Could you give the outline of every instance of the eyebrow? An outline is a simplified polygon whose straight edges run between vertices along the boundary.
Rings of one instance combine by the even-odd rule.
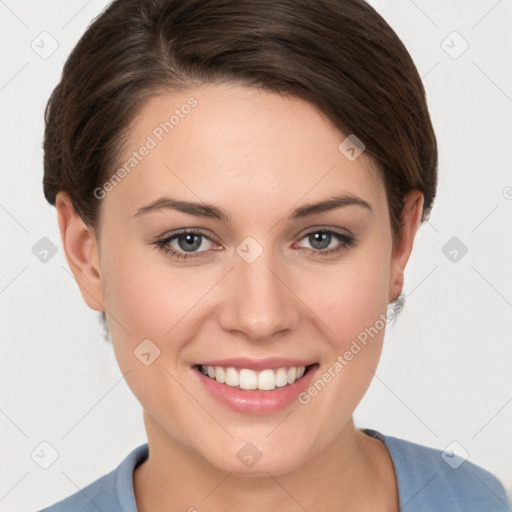
[[[223,209],[207,203],[200,203],[177,200],[169,197],[161,197],[153,202],[138,209],[132,217],[137,217],[149,212],[165,209],[171,209],[196,216],[216,219],[225,222],[230,222],[231,218],[229,214]],[[342,194],[322,201],[301,206],[294,210],[290,217],[291,220],[298,220],[321,213],[352,205],[360,206],[373,213],[372,206],[366,201],[359,197],[352,194]]]

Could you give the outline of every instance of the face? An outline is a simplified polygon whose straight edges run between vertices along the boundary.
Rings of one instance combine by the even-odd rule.
[[[300,99],[233,85],[212,85],[151,99],[135,118],[118,166],[129,170],[102,189],[101,226],[93,253],[97,254],[97,297],[107,313],[115,354],[126,381],[144,408],[148,437],[181,448],[225,471],[280,474],[294,469],[320,453],[348,428],[352,413],[369,386],[381,352],[388,303],[397,296],[410,246],[394,254],[384,182],[364,152],[355,161],[338,149],[345,136],[337,130],[312,106]],[[355,199],[329,207],[304,208],[343,196]],[[251,470],[248,456],[262,457]]]

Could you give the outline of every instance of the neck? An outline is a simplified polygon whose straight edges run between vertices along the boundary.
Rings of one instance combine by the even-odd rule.
[[[292,471],[277,475],[251,476],[228,473],[215,467],[197,453],[173,440],[145,413],[144,417],[148,434],[149,458],[134,471],[134,489],[139,512],[172,512],[176,510],[222,512],[243,510],[249,512],[278,509],[284,512],[303,509],[332,511],[399,510],[395,475],[389,454],[382,442],[368,436],[356,428],[351,418],[328,447]]]

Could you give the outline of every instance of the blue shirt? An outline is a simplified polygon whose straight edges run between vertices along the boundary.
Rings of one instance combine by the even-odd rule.
[[[363,432],[384,442],[391,456],[396,474],[399,497],[400,511],[410,512],[511,512],[502,486],[495,476],[481,467],[450,453],[386,435],[371,429],[363,429]],[[138,512],[133,489],[133,473],[135,468],[148,458],[149,450],[147,442],[134,449],[121,463],[118,467],[72,495],[38,512],[129,512]]]

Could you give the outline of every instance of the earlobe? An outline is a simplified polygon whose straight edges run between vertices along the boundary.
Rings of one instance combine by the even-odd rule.
[[[404,280],[404,271],[413,248],[414,239],[420,224],[423,209],[424,197],[422,193],[418,190],[411,190],[404,198],[404,205],[401,216],[402,224],[402,233],[400,237],[393,248],[390,272],[389,295],[388,301],[391,302],[397,299],[403,288]]]
[[[91,227],[87,226],[77,213],[68,195],[63,192],[58,192],[56,199],[56,207],[61,238],[67,261],[78,285],[83,298],[89,307],[96,311],[104,311],[104,302],[99,263],[99,253],[98,246],[94,231]]]

